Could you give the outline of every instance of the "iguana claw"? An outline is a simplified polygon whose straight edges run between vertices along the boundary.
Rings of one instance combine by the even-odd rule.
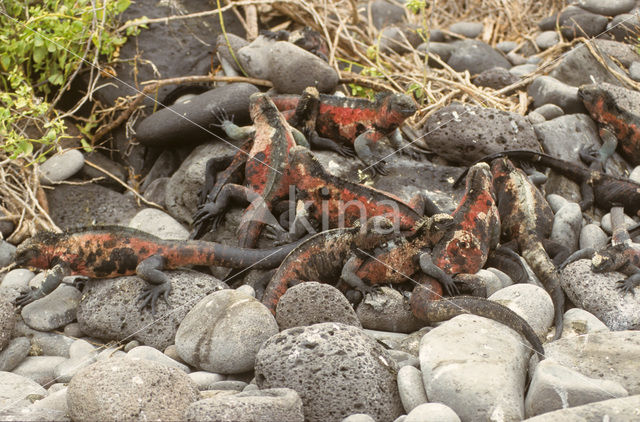
[[[155,319],[157,302],[161,294],[167,304],[170,305],[168,298],[168,296],[171,291],[171,283],[164,283],[159,285],[147,286],[138,297],[137,300],[143,302],[138,306],[138,310],[141,311],[149,304],[151,304],[151,314]]]
[[[226,122],[233,122],[234,115],[229,116],[224,109],[220,107],[217,107],[212,110],[212,114],[215,121],[209,124],[210,126],[222,128]]]
[[[378,174],[383,176],[388,174],[388,172],[385,168],[386,164],[387,163],[383,160],[380,161],[374,164],[369,167],[372,171],[373,175],[374,176]]]
[[[622,280],[618,280],[616,288],[619,290],[621,290],[623,295],[630,293],[635,297],[635,288],[638,284],[633,279],[629,278]]]
[[[17,307],[23,307],[27,305],[44,296],[45,295],[39,295],[39,289],[33,289],[18,296],[14,301]]]

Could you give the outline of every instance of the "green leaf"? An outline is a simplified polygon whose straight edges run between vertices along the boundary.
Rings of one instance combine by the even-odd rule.
[[[44,59],[46,55],[47,51],[47,50],[44,46],[40,46],[35,48],[34,47],[33,55],[33,59],[35,63],[41,63]]]
[[[49,76],[48,80],[51,84],[56,85],[62,85],[64,81],[64,78],[62,74],[60,73],[56,73],[50,76]]]
[[[34,37],[34,46],[39,47],[44,45],[44,41],[42,37],[37,33],[36,33]]]
[[[130,5],[130,0],[117,0],[115,9],[117,13],[121,13],[125,11]]]
[[[2,65],[3,70],[7,71],[9,68],[11,64],[11,59],[9,56],[5,55],[4,54],[1,58],[0,56],[0,65]]]

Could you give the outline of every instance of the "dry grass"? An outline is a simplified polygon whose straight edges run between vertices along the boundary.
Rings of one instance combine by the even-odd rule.
[[[250,36],[255,36],[257,26],[273,29],[309,26],[323,34],[330,44],[329,62],[336,70],[346,60],[376,71],[379,76],[363,76],[341,72],[342,80],[351,80],[362,86],[405,92],[413,85],[421,86],[424,95],[423,105],[410,123],[417,127],[432,112],[453,101],[457,101],[523,113],[528,105],[524,90],[527,86],[516,86],[498,91],[474,86],[468,74],[455,72],[443,62],[440,69],[425,66],[425,57],[412,49],[408,54],[383,53],[371,54],[380,41],[378,31],[355,10],[356,0],[276,1],[247,0],[227,3],[225,9],[233,5],[237,16],[241,17]],[[558,0],[435,0],[427,3],[427,9],[417,16],[407,12],[407,20],[419,28],[447,28],[450,24],[461,21],[476,21],[485,24],[480,38],[492,45],[505,40],[521,43],[531,39],[539,20],[561,9],[565,2]],[[0,152],[0,211],[5,214],[1,219],[14,221],[17,228],[9,240],[15,244],[38,230],[56,228],[47,214],[46,199],[35,175],[36,166],[27,166],[24,160],[10,160]],[[540,54],[543,64],[552,62],[568,45],[562,44]],[[125,102],[120,109],[125,111],[129,104]],[[437,57],[431,56],[433,60],[440,61]],[[111,120],[118,118],[116,112]]]

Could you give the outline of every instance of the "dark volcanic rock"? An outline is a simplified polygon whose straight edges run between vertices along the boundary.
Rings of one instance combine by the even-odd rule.
[[[105,85],[95,93],[95,98],[108,105],[114,105],[116,98],[138,94],[134,87],[140,89],[138,84],[143,81],[179,77],[190,75],[206,75],[211,67],[211,55],[216,41],[217,35],[221,33],[219,17],[215,14],[204,17],[189,19],[181,19],[149,24],[147,29],[142,29],[138,36],[130,38],[120,49],[120,59],[114,67],[118,79],[111,78],[98,80],[98,85]],[[159,18],[175,15],[183,15],[211,10],[209,3],[196,0],[185,0],[180,2],[132,2],[130,6],[120,17],[123,22],[145,16],[149,18]],[[232,11],[228,11],[223,14],[226,32],[244,36],[244,29]],[[161,101],[174,89],[175,85],[161,87],[156,98]],[[155,104],[149,97],[144,103],[149,107]]]
[[[217,124],[216,111],[223,110],[230,116],[234,116],[234,122],[240,126],[249,122],[249,96],[259,90],[255,86],[245,83],[235,83],[216,88],[199,95],[185,102],[177,103],[169,107],[162,109],[143,120],[136,128],[136,140],[144,145],[156,147],[167,146],[182,146],[186,144],[200,143],[216,137],[212,133],[223,136],[223,132],[211,124]]]
[[[540,151],[538,141],[532,126],[526,118],[518,114],[502,111],[495,109],[463,105],[456,103],[441,109],[433,114],[427,119],[424,129],[426,142],[431,150],[449,161],[463,165],[467,165],[486,155],[510,149],[527,149]]]
[[[321,323],[310,326],[291,328],[269,338],[256,355],[255,377],[259,389],[287,387],[296,390],[302,399],[306,421],[339,421],[351,414],[359,412],[370,414],[375,420],[391,421],[403,413],[396,381],[397,365],[383,347],[358,328],[338,323]]]
[[[91,185],[58,185],[52,190],[46,190],[50,211],[50,215],[54,222],[61,228],[66,228],[99,224],[107,225],[111,224],[120,225],[127,225],[129,221],[139,210],[133,197],[124,195],[99,185],[89,184]]]
[[[478,74],[486,70],[496,67],[502,67],[508,69],[512,66],[507,59],[500,53],[484,42],[477,40],[463,40],[453,44],[455,47],[447,63],[455,70],[459,72],[467,70],[473,75]]]

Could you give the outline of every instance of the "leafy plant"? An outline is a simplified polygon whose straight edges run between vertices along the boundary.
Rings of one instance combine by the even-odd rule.
[[[118,56],[119,49],[126,40],[126,36],[118,34],[113,27],[116,16],[129,7],[131,0],[52,0],[30,1],[4,0],[0,5],[0,121],[0,151],[4,151],[12,158],[33,153],[35,143],[46,146],[37,156],[38,160],[44,160],[44,154],[54,148],[66,129],[58,114],[45,99],[67,84],[83,62],[90,62],[99,56],[109,61]],[[129,32],[137,30],[134,26]]]

